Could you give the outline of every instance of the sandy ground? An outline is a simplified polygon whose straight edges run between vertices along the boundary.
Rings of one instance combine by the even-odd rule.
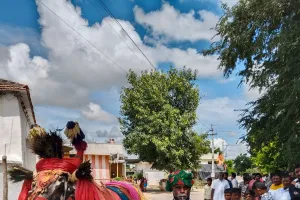
[[[151,191],[144,193],[144,194],[148,200],[170,200],[174,199],[172,197],[172,193],[166,192]],[[191,199],[194,200],[202,200],[203,198],[203,192],[205,192],[201,189],[202,190],[196,191],[191,192]]]

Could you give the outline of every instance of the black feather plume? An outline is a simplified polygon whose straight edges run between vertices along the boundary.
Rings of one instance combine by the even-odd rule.
[[[33,178],[33,172],[27,169],[17,165],[13,165],[8,171],[9,179],[14,183],[20,182],[26,180],[32,180]]]

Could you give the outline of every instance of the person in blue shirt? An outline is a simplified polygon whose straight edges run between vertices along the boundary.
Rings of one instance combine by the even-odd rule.
[[[228,181],[230,188],[233,188],[232,182],[228,179],[228,172],[224,172],[224,179]]]

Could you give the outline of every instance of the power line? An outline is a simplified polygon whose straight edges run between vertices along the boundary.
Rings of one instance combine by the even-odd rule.
[[[211,128],[206,125],[197,117],[197,120],[205,127],[210,130]]]
[[[123,39],[120,35],[114,28],[109,21],[110,20],[108,20],[104,18],[103,20],[108,24],[109,24],[109,25],[117,35],[127,47],[133,54],[133,55],[139,59],[142,65],[143,63],[142,61],[136,54]],[[101,14],[101,12],[94,3],[90,0],[88,0],[89,2],[95,9],[97,11]]]
[[[124,28],[121,24],[112,13],[103,1],[104,0],[97,0],[103,7],[108,13],[115,21],[122,29],[134,44],[137,48],[142,54],[146,59],[154,70],[156,70],[156,69],[152,63],[149,59],[145,54],[135,42],[132,38]]]
[[[127,72],[119,65],[114,61],[111,58],[98,48],[91,42],[87,39],[81,34],[71,26],[64,20],[53,11],[40,0],[38,0],[41,4],[51,12],[64,23],[75,32],[91,45],[103,55],[115,65],[121,69],[121,70],[127,74]]]

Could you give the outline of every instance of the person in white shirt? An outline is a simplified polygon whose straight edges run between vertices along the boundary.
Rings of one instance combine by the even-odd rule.
[[[238,181],[236,179],[236,173],[232,172],[231,175],[232,188],[238,188]]]
[[[275,191],[273,196],[274,200],[291,200],[290,194],[289,190],[292,185],[291,183],[292,181],[291,177],[287,175],[288,176],[283,176],[282,179],[283,188],[281,188]]]
[[[219,178],[213,181],[212,186],[211,196],[211,200],[225,200],[224,195],[224,193],[225,189],[229,189],[230,187],[228,181],[224,179],[224,173],[222,172],[219,173]]]
[[[210,178],[208,178],[207,181],[207,183],[204,187],[204,200],[211,200],[211,192],[212,188],[211,187],[212,183],[212,179]]]

